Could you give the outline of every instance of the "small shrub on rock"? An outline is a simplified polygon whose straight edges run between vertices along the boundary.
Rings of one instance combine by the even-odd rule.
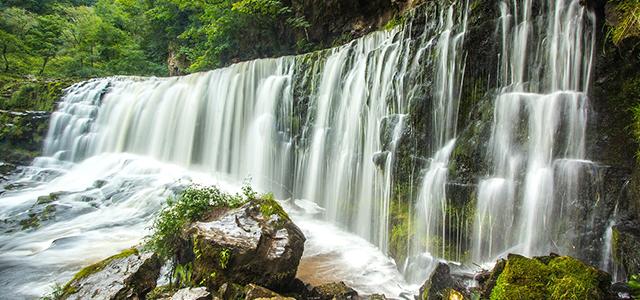
[[[211,212],[212,207],[222,207],[237,208],[253,198],[255,194],[249,184],[246,182],[243,188],[244,195],[231,195],[224,192],[215,186],[207,186],[196,184],[192,184],[185,190],[181,192],[177,199],[167,199],[167,205],[154,220],[150,228],[153,233],[146,238],[147,247],[158,254],[159,258],[166,261],[172,258],[174,254],[174,250],[181,246],[180,244],[181,240],[180,236],[183,230],[187,228],[190,223],[200,220]]]

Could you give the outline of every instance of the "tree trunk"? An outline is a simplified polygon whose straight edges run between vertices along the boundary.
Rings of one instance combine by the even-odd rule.
[[[47,63],[50,58],[51,57],[45,57],[44,60],[42,67],[39,73],[39,75],[42,75]]]
[[[7,45],[5,44],[4,43],[3,53],[3,57],[5,61],[5,72],[8,72],[9,70],[9,64],[8,60],[6,56],[7,49]]]

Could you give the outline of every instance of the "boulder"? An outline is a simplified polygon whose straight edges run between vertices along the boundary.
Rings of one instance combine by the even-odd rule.
[[[506,265],[507,261],[503,259],[499,259],[496,263],[492,271],[487,271],[483,272],[475,277],[475,278],[479,285],[479,292],[481,299],[489,299],[491,292],[496,285],[497,284],[497,280],[499,276],[503,271]]]
[[[302,232],[291,220],[276,201],[257,199],[249,202],[237,209],[213,212],[204,222],[197,222],[187,229],[185,236],[185,244],[192,246],[185,248],[183,252],[178,254],[178,262],[183,265],[192,264],[194,270],[190,281],[194,285],[204,285],[214,290],[229,282],[244,285],[251,283],[262,286],[277,292],[287,291],[293,283],[304,248],[305,237]]]
[[[538,257],[531,259],[515,254],[509,254],[505,268],[498,277],[497,283],[491,292],[490,299],[564,299],[565,296],[569,296],[573,299],[606,299],[611,283],[611,276],[605,272],[586,265],[572,257],[552,255],[544,257]]]
[[[314,287],[311,292],[311,298],[321,300],[330,300],[335,299],[340,300],[355,299],[359,299],[358,293],[353,289],[345,285],[344,282],[336,282],[332,283],[326,284]]]
[[[115,300],[128,299],[144,299],[147,293],[155,288],[157,279],[159,275],[161,266],[160,262],[155,253],[149,252],[144,252],[140,253],[137,249],[131,249],[84,268],[68,283],[64,287],[60,300],[85,299],[111,299]]]
[[[275,298],[277,297],[281,298],[283,297],[274,292],[270,290],[263,287],[252,284],[248,284],[245,288],[244,292],[245,296],[244,300],[265,299],[271,298]]]
[[[416,300],[430,300],[451,299],[455,299],[458,294],[464,297],[459,299],[467,299],[466,295],[466,289],[463,284],[454,279],[451,275],[449,266],[445,263],[439,263],[432,273],[430,277],[419,290],[419,294],[416,298]],[[446,294],[448,298],[444,298]]]
[[[185,288],[181,289],[174,294],[171,300],[212,300],[212,296],[210,292],[204,287],[198,287],[196,288]]]

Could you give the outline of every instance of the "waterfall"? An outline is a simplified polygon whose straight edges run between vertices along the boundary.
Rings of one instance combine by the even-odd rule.
[[[574,203],[598,198],[601,191],[598,164],[588,160],[585,151],[589,84],[595,39],[595,17],[575,0],[519,1],[498,2],[500,17],[496,20],[497,72],[486,79],[491,110],[486,152],[479,153],[487,163],[487,170],[468,186],[474,190],[464,199],[454,199],[450,192],[453,157],[461,143],[458,113],[463,103],[464,83],[476,73],[468,71],[468,21],[477,1],[430,1],[404,15],[405,23],[397,29],[378,31],[342,46],[303,55],[245,62],[212,71],[171,78],[114,77],[95,79],[71,86],[51,119],[49,133],[44,143],[44,157],[37,158],[14,183],[25,188],[2,194],[0,214],[7,225],[0,238],[0,278],[11,295],[30,295],[34,286],[40,291],[51,280],[42,274],[64,269],[56,278],[66,282],[79,267],[139,243],[155,212],[190,181],[219,184],[232,191],[249,177],[255,190],[270,191],[286,205],[309,239],[300,271],[314,280],[343,280],[363,293],[384,292],[394,296],[424,282],[439,261],[450,260],[484,263],[511,252],[535,256],[553,251],[576,255],[577,238],[569,233],[579,209]],[[21,230],[18,224],[32,214],[42,216],[40,228]],[[17,270],[32,283],[23,284],[10,275]],[[55,221],[46,214],[50,206],[57,210]],[[611,229],[600,237],[612,239]],[[54,204],[41,203],[48,195]],[[578,230],[591,231],[588,223]],[[29,272],[25,266],[40,266]]]
[[[491,260],[509,251],[528,255],[541,255],[552,251],[572,254],[578,252],[562,248],[554,238],[563,217],[562,210],[553,209],[576,200],[579,187],[578,174],[592,163],[585,159],[585,132],[588,107],[587,94],[595,41],[595,17],[576,1],[547,1],[541,4],[530,1],[512,2],[500,2],[501,14],[498,30],[502,33],[502,48],[500,60],[500,90],[495,99],[493,127],[489,143],[490,150],[487,158],[492,164],[490,175],[479,183],[477,199],[477,213],[473,237],[473,261],[480,262]],[[546,14],[532,14],[533,10],[547,10]],[[555,195],[566,195],[562,199]]]

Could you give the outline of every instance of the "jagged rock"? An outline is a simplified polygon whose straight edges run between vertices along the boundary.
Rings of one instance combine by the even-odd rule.
[[[145,295],[155,287],[161,266],[160,262],[155,253],[149,252],[139,253],[137,249],[131,249],[84,268],[68,283],[64,287],[61,300],[84,299],[145,299]]]
[[[440,262],[432,273],[430,277],[420,289],[419,294],[416,298],[416,300],[431,300],[450,299],[448,298],[444,298],[445,292],[453,297],[458,294],[463,295],[462,299],[466,299],[466,288],[460,283],[455,280],[451,275],[449,265]],[[457,294],[456,294],[448,290],[454,290]],[[458,298],[450,298],[454,300]]]
[[[322,300],[330,300],[335,299],[339,300],[352,299],[359,299],[358,293],[353,289],[345,285],[344,282],[336,282],[332,283],[326,284],[314,287],[311,292],[311,297],[315,299]]]
[[[176,292],[170,300],[212,300],[212,296],[210,292],[204,287],[198,287],[196,288],[184,288]]]
[[[304,248],[305,237],[301,231],[290,219],[275,200],[253,200],[237,209],[215,212],[204,222],[197,222],[186,231],[186,244],[191,246],[178,255],[180,264],[185,265],[192,262],[193,268],[192,283],[206,286],[213,290],[218,288],[228,281],[242,285],[252,283],[278,292],[287,290],[293,283]]]

